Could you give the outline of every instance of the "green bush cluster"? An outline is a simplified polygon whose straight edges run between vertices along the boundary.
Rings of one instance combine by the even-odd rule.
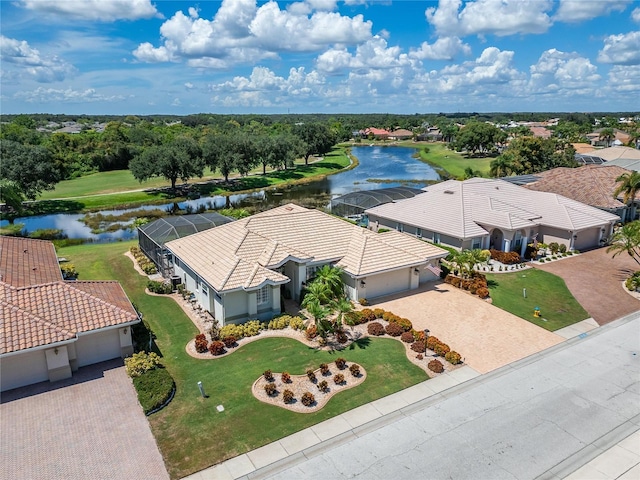
[[[79,274],[73,264],[68,262],[64,262],[60,264],[60,268],[64,279],[67,280],[72,280],[77,279]]]
[[[147,283],[147,288],[150,292],[158,294],[172,294],[172,287],[171,283],[149,280]]]
[[[450,351],[445,354],[445,360],[454,365],[461,363],[461,358],[460,354],[454,351]]]
[[[133,378],[137,377],[151,370],[162,367],[161,358],[154,352],[149,353],[142,351],[143,352],[134,353],[131,357],[125,358],[125,369],[128,375]]]
[[[289,323],[289,327],[293,329],[294,330],[298,330],[300,331],[305,330],[305,326],[304,321],[300,316],[296,316],[292,317]]]
[[[640,288],[640,271],[638,271],[633,274],[625,281],[625,285],[628,290],[631,291],[635,291]]]
[[[219,333],[220,338],[223,338],[232,336],[239,339],[258,335],[261,330],[265,328],[265,325],[260,323],[258,320],[251,320],[241,324],[229,324],[222,327]]]
[[[267,328],[270,330],[280,330],[284,329],[289,326],[292,317],[285,314],[274,318],[268,322]]]
[[[166,403],[170,397],[175,387],[175,383],[169,372],[164,368],[155,368],[133,378],[133,383],[137,393],[139,402],[146,414],[148,414]]]
[[[135,261],[145,274],[149,275],[157,273],[157,269],[154,263],[150,261],[146,255],[142,251],[138,246],[131,246],[130,251],[134,257]]]

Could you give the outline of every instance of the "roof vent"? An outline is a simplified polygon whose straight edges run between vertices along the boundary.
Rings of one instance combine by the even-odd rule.
[[[445,190],[444,193],[447,194],[454,194],[454,192],[450,190]]]

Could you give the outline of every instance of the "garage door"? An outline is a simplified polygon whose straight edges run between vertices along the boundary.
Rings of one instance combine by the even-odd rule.
[[[411,269],[408,268],[368,277],[367,276],[366,285],[366,294],[367,298],[374,298],[399,292],[408,290],[410,287],[410,281]]]
[[[44,349],[38,351],[19,354],[3,358],[0,362],[0,390],[3,391],[48,380],[48,371]]]
[[[600,233],[600,228],[592,229],[579,232],[574,242],[574,249],[583,250],[594,247],[598,246],[598,244]]]
[[[93,333],[79,336],[76,346],[78,365],[80,367],[119,357],[121,356],[121,352],[119,338],[119,332],[117,329],[99,333]]]

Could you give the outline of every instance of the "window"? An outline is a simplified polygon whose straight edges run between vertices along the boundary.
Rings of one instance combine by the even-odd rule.
[[[257,291],[257,303],[258,305],[268,303],[269,301],[271,287],[267,285],[263,287]]]
[[[396,230],[400,232],[403,232],[404,230],[404,225],[400,223],[398,223],[396,227]]]
[[[208,288],[203,282],[202,284],[202,291],[205,296],[208,296]]]
[[[433,235],[433,242],[437,244],[441,243],[440,242],[440,234],[436,232],[434,232]]]
[[[418,238],[422,238],[422,229],[420,228],[416,228],[416,235]]]
[[[480,249],[482,245],[482,238],[473,238],[472,241],[472,249]]]
[[[316,275],[317,270],[318,270],[323,266],[321,265],[314,265],[312,266],[307,266],[306,271],[306,280],[308,281],[313,279]]]

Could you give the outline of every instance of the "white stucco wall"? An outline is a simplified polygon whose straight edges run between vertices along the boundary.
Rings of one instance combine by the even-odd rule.
[[[48,369],[44,350],[37,350],[30,352],[26,352],[10,356],[0,357],[0,391],[3,391],[48,380]]]
[[[80,367],[112,359],[121,357],[121,349],[118,329],[112,329],[101,332],[90,332],[82,334],[78,334],[78,339],[76,343],[76,349],[78,365]]]
[[[382,296],[407,290],[409,290],[411,283],[411,279],[413,268],[405,268],[403,269],[387,272],[376,275],[368,276],[365,282],[366,284],[366,298],[370,299]]]

